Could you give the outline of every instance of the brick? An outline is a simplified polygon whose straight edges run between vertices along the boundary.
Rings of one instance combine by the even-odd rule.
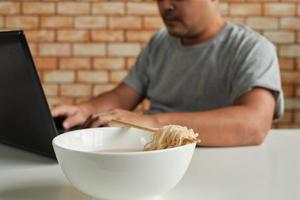
[[[0,27],[3,28],[4,26],[4,17],[0,16]]]
[[[102,56],[106,55],[105,45],[104,44],[100,44],[95,43],[91,44],[75,44],[73,47],[73,54],[77,56]]]
[[[105,92],[110,91],[116,87],[116,85],[114,84],[102,84],[100,85],[96,85],[93,89],[93,96],[95,96],[101,94]]]
[[[54,14],[55,12],[55,3],[45,2],[25,2],[23,3],[23,7],[22,9],[24,14]]]
[[[268,3],[264,5],[264,11],[265,15],[282,16],[292,16],[296,14],[296,5],[292,3]]]
[[[139,44],[131,43],[133,44],[127,43],[116,43],[114,44],[109,44],[108,49],[108,55],[113,56],[136,56],[140,53],[141,49],[140,45]]]
[[[112,28],[124,29],[137,28],[141,28],[141,26],[142,22],[141,17],[127,16],[117,17],[119,16],[115,16],[113,17],[109,17],[109,27]]]
[[[276,0],[278,1],[288,3],[297,3],[295,2],[299,3],[299,1],[297,0]]]
[[[6,26],[7,28],[18,29],[28,29],[37,28],[39,24],[39,20],[38,17],[34,16],[9,16],[7,17],[6,18]]]
[[[77,58],[71,57],[73,58],[60,58],[59,63],[59,68],[62,69],[73,69],[71,70],[80,69],[90,69],[91,67],[91,63],[90,58]]]
[[[280,19],[280,27],[284,29],[295,30],[300,30],[300,18],[290,17],[284,17]]]
[[[246,2],[246,0],[221,0],[221,2],[226,1],[224,2],[233,3],[242,2]],[[249,1],[251,0],[247,0]]]
[[[228,3],[222,2],[220,4],[219,2],[219,7],[218,8],[222,15],[228,15],[229,13],[229,7]]]
[[[293,113],[290,111],[285,111],[284,114],[283,118],[279,121],[282,123],[291,123],[293,119]]]
[[[293,98],[285,98],[285,108],[286,110],[293,109],[298,109],[299,111],[300,107],[300,103],[299,99]]]
[[[74,99],[69,97],[50,97],[52,96],[48,97],[47,96],[47,100],[50,107],[54,105],[63,104],[68,104],[70,105],[74,103]]]
[[[41,17],[41,27],[48,28],[65,28],[72,27],[73,25],[73,19],[72,17],[64,16],[45,16]]]
[[[293,97],[294,95],[294,88],[293,84],[283,84],[282,86],[283,92],[285,97]]]
[[[273,2],[271,3],[275,2],[278,2],[282,0],[245,0],[248,2],[253,2],[262,3],[266,2],[264,3],[268,3]],[[233,0],[229,0],[231,1]]]
[[[294,59],[280,58],[279,57],[279,61],[280,69],[283,70],[293,70],[295,66],[295,64]]]
[[[298,110],[295,114],[295,122],[300,123],[300,112]]]
[[[44,82],[49,83],[70,83],[75,81],[75,73],[72,71],[52,70],[54,71],[44,71],[43,75],[44,77]]]
[[[53,42],[55,39],[55,32],[52,30],[26,30],[25,33],[26,37],[29,41],[38,42]]]
[[[265,36],[273,42],[276,43],[283,44],[287,43],[291,43],[295,42],[295,33],[290,31],[266,31],[265,33],[264,31],[264,36]]]
[[[58,85],[56,84],[42,84],[43,89],[46,96],[57,96],[58,94]]]
[[[20,3],[12,2],[11,2],[4,1],[0,2],[0,14],[6,15],[19,14],[21,9],[20,10],[21,5]]]
[[[48,44],[41,44],[39,45],[40,55],[47,56],[67,56],[71,55],[71,48],[70,44],[51,43],[50,43]]]
[[[84,83],[104,83],[108,82],[108,72],[106,71],[96,70],[92,70],[94,71],[78,71],[78,81]]]
[[[92,33],[92,39],[93,41],[104,42],[120,42],[124,41],[124,32],[121,30],[93,30]]]
[[[81,17],[76,17],[75,20],[75,27],[78,28],[82,28],[86,29],[93,28],[106,28],[107,26],[107,21],[106,17],[102,16],[83,16]]]
[[[126,61],[126,69],[129,69],[135,65],[137,58],[135,57],[130,57],[132,58],[127,58]]]
[[[59,2],[57,5],[57,11],[59,14],[74,15],[89,14],[90,10],[90,4],[86,2]]]
[[[278,29],[278,19],[273,17],[248,17],[246,20],[246,24],[255,29],[261,30],[272,29]]]
[[[296,88],[296,97],[300,97],[300,85],[297,85]]]
[[[94,3],[92,6],[92,12],[93,14],[110,15],[121,15],[125,13],[125,3],[123,2],[102,2],[98,3]]]
[[[28,43],[31,54],[34,56],[38,54],[38,45],[36,43],[30,42]]]
[[[155,2],[129,2],[131,1],[127,2],[127,12],[128,14],[137,15],[159,15],[158,8]]]
[[[110,77],[110,81],[113,82],[118,83],[122,81],[127,74],[128,72],[125,70],[122,70],[118,71],[112,71],[110,75],[111,75]]]
[[[57,33],[57,40],[62,42],[69,41],[74,41],[81,42],[88,41],[89,39],[89,32],[86,30],[58,30]]]
[[[92,87],[91,85],[81,84],[74,84],[66,85],[66,84],[61,86],[61,94],[62,96],[73,97],[90,96],[92,93]]]
[[[162,17],[148,16],[150,17],[146,16],[148,17],[143,17],[143,28],[150,29],[158,29],[164,27],[164,24],[161,18]]]
[[[261,4],[249,3],[234,3],[229,6],[229,14],[232,15],[248,16],[255,15],[261,15],[262,13],[262,9]]]
[[[241,24],[245,24],[246,18],[245,16],[239,16],[237,17],[229,16],[224,18],[226,19],[224,20],[229,21],[235,23]]]
[[[278,127],[279,121],[274,121],[276,122],[272,122],[271,127],[271,129],[278,129]]]
[[[289,84],[293,84],[300,83],[300,72],[292,71],[282,71],[281,74],[282,83]]]
[[[125,63],[123,58],[96,58],[95,60],[94,58],[93,67],[96,69],[113,69],[113,70],[117,69],[121,69],[125,68]]]
[[[34,57],[34,61],[37,69],[56,69],[57,67],[57,58],[49,57]]]
[[[280,47],[279,52],[279,56],[285,57],[288,58],[293,58],[300,57],[300,45],[283,45],[281,46]]]
[[[151,37],[154,33],[154,31],[136,31],[130,30],[126,32],[126,40],[129,42],[141,42],[145,43],[149,41]]]

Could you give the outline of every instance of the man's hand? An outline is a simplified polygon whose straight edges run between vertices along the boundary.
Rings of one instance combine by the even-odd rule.
[[[51,113],[53,117],[57,117],[61,116],[66,118],[65,119],[63,123],[63,127],[66,129],[68,129],[77,125],[80,125],[84,123],[91,114],[86,107],[88,106],[83,104],[81,105],[74,106],[72,105],[57,105],[52,107],[51,109]]]
[[[96,114],[93,115],[93,122],[88,126],[90,127],[109,126],[111,121],[115,119],[116,120],[121,120],[127,122],[133,123],[147,127],[151,128],[155,127],[159,127],[158,122],[157,122],[155,117],[150,115],[145,115],[141,113],[138,113],[125,110],[121,109],[113,109],[109,111]]]
[[[109,116],[117,117],[121,119],[124,119],[123,115],[126,115],[132,112],[126,112],[125,110],[131,110],[135,108],[143,99],[140,94],[135,91],[125,84],[121,83],[114,89],[110,91],[102,93],[98,96],[93,98],[90,100],[75,106],[69,105],[63,105],[53,106],[51,112],[53,117],[57,117],[62,116],[66,118],[63,123],[63,127],[66,129],[79,125],[86,127],[90,127],[91,125],[94,127],[103,125],[107,122],[106,118],[109,119]],[[95,119],[95,113],[99,113],[99,119]],[[137,115],[133,114],[129,115],[130,119]],[[93,123],[88,122],[92,119],[96,121]],[[119,110],[115,108],[120,108],[125,109],[123,110]]]

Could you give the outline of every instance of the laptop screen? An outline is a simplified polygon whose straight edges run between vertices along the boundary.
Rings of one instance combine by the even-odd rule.
[[[35,68],[33,60],[24,35],[22,31],[9,31],[7,32],[0,32],[0,116],[0,142],[6,144],[53,158],[55,157],[51,142],[52,140],[57,134],[44,93]]]

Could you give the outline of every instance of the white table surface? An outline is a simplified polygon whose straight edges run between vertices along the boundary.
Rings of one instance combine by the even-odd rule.
[[[300,200],[300,130],[272,130],[262,145],[253,147],[219,148],[197,148],[187,172],[181,181],[173,190],[162,196],[162,200]],[[91,198],[75,189],[67,180],[64,176],[59,166],[56,162],[40,156],[9,147],[4,145],[0,145],[0,200],[90,200]]]

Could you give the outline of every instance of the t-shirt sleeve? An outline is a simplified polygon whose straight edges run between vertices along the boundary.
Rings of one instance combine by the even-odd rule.
[[[284,102],[282,89],[281,84],[280,71],[276,51],[274,45],[265,39],[257,41],[252,45],[248,45],[251,47],[246,49],[239,53],[236,59],[234,66],[235,71],[232,76],[232,84],[231,100],[233,101],[237,98],[243,95],[255,87],[260,87],[268,89],[274,92],[276,102],[276,106],[273,119],[275,120],[281,118],[283,114],[284,108]]]
[[[123,84],[124,83],[133,89],[137,92],[142,96],[145,96],[146,94],[147,89],[149,81],[148,70],[150,64],[149,61],[149,56],[150,58],[149,51],[149,43],[142,51],[139,55],[136,62],[129,71],[127,75],[123,80]]]

